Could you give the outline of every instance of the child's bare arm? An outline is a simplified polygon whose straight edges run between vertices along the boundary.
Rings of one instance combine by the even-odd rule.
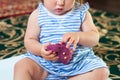
[[[28,21],[25,37],[24,42],[26,49],[36,55],[41,56],[46,59],[49,60],[57,60],[57,56],[56,58],[55,55],[50,53],[52,52],[51,51],[47,51],[45,50],[47,45],[49,44],[40,44],[39,39],[40,32],[40,28],[38,24],[38,10],[36,9],[37,10],[33,11],[28,20]]]
[[[92,46],[96,46],[94,45],[98,44],[99,40],[99,33],[96,27],[93,22],[93,20],[90,13],[87,11],[85,19],[81,27],[82,31],[80,34],[80,37],[79,44],[92,47]]]
[[[38,11],[36,8],[36,10],[32,12],[32,13],[29,17],[26,31],[24,41],[25,46],[27,50],[32,52],[38,55],[40,54],[41,44],[39,42],[39,35],[40,29],[37,22],[38,22],[37,19]]]

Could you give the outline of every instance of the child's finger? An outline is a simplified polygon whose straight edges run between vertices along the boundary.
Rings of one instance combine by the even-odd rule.
[[[56,57],[52,57],[51,60],[53,61],[57,61],[59,58],[57,55]]]
[[[49,60],[53,60],[52,61],[58,60],[58,56],[55,55],[55,54],[51,54],[48,56],[45,57]]]
[[[74,41],[73,46],[73,50],[75,50],[79,41],[79,38],[78,38]]]
[[[46,50],[47,48],[47,46],[51,44],[50,43],[46,43],[44,46]]]
[[[74,42],[73,47],[73,52],[76,48],[77,44],[77,42]]]
[[[71,40],[70,38],[66,46],[68,48],[73,44],[74,40],[74,39],[71,38]]]
[[[70,49],[70,53],[73,53],[73,49]]]
[[[63,35],[61,42],[63,43],[67,43],[65,42],[69,41],[70,37],[66,34],[67,35]]]
[[[74,52],[76,48],[76,44],[74,44],[73,46],[73,50]]]
[[[47,56],[49,56],[52,52],[50,49],[49,51],[45,51],[44,55]]]

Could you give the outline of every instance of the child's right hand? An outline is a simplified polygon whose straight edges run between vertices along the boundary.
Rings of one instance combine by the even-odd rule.
[[[47,46],[51,44],[49,43],[45,43],[47,44],[43,44],[40,51],[41,55],[44,59],[53,61],[57,61],[59,57],[56,55],[56,53],[49,50],[49,51],[46,50]]]

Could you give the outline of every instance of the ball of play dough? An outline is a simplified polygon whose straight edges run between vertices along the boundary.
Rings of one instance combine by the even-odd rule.
[[[59,58],[59,61],[63,63],[64,64],[68,64],[70,61],[72,57],[72,53],[71,53],[69,48],[66,48],[66,44],[62,44],[58,43],[56,44],[52,44],[48,45],[46,50],[51,50],[56,53]]]

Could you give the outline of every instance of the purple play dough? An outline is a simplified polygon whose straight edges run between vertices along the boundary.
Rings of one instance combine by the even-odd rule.
[[[56,44],[51,44],[48,46],[47,47],[46,51],[47,50],[53,50],[51,51],[56,52],[57,56],[58,54],[59,60],[59,61],[63,63],[64,64],[68,64],[70,61],[72,57],[72,54],[68,48],[66,48],[66,44],[62,44],[58,43]]]

